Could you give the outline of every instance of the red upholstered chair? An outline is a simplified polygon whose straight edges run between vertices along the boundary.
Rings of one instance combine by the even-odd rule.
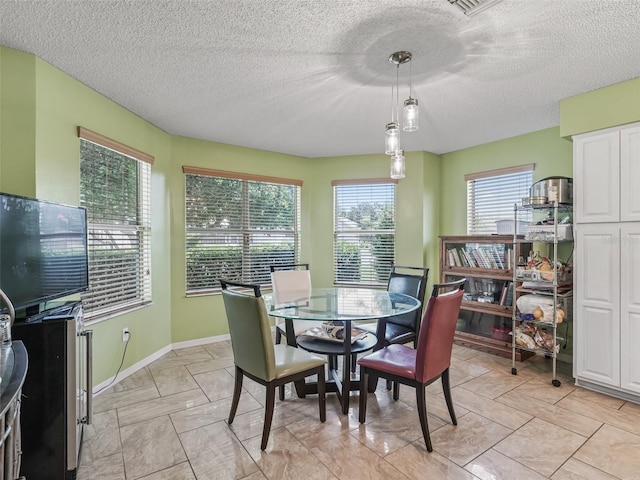
[[[455,330],[463,295],[463,288],[466,279],[434,285],[432,295],[429,300],[419,333],[416,349],[400,344],[392,344],[357,361],[360,366],[360,388],[359,421],[364,424],[366,417],[368,376],[380,377],[416,388],[417,407],[425,443],[428,451],[433,451],[428,428],[425,387],[441,377],[445,399],[453,425],[457,424],[451,396],[449,377],[449,367]]]
[[[356,328],[373,334],[380,340],[374,348],[375,351],[391,344],[405,344],[411,342],[416,346],[421,323],[423,307],[414,311],[385,319],[380,319],[374,324],[358,324]],[[405,294],[418,299],[423,306],[429,269],[424,267],[402,266],[393,265],[390,272],[387,288],[387,292]],[[399,389],[398,384],[394,384],[394,399],[399,400]],[[370,382],[369,391],[374,392],[377,383]],[[355,372],[356,359],[354,354],[352,365]],[[391,389],[391,382],[387,382],[387,389]]]

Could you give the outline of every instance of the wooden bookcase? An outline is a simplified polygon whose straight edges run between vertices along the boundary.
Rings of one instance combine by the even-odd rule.
[[[464,297],[456,330],[455,343],[510,358],[512,348],[510,332],[512,323],[513,307],[515,300],[513,296],[514,289],[510,288],[513,281],[513,263],[521,257],[526,259],[531,249],[531,243],[514,243],[514,235],[479,235],[475,236],[440,236],[440,282],[452,281],[463,277],[467,278]],[[516,357],[520,361],[529,356],[529,352],[518,350]]]

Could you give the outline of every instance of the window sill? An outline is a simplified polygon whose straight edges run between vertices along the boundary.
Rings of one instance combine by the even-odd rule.
[[[92,316],[85,315],[84,320],[85,326],[89,326],[97,324],[125,314],[127,314],[147,307],[153,304],[151,301],[143,303],[134,306],[126,307],[102,313]]]

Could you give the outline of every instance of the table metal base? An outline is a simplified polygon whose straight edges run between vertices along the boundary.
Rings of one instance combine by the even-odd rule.
[[[349,345],[321,340],[316,338],[302,335],[297,337],[297,345],[301,348],[310,352],[329,356],[326,391],[337,393],[344,414],[348,414],[350,391],[359,391],[359,381],[357,377],[352,378],[351,368],[352,364],[352,354],[362,353],[372,349],[378,341],[374,335],[369,334],[365,337]],[[317,384],[302,381],[295,384],[298,396],[317,393]],[[343,367],[342,378],[339,373],[337,357],[343,355]]]

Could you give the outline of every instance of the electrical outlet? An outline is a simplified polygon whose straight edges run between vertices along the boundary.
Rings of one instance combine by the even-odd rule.
[[[126,327],[122,329],[122,342],[126,342],[129,340],[130,336],[130,332],[128,328],[129,327]]]

